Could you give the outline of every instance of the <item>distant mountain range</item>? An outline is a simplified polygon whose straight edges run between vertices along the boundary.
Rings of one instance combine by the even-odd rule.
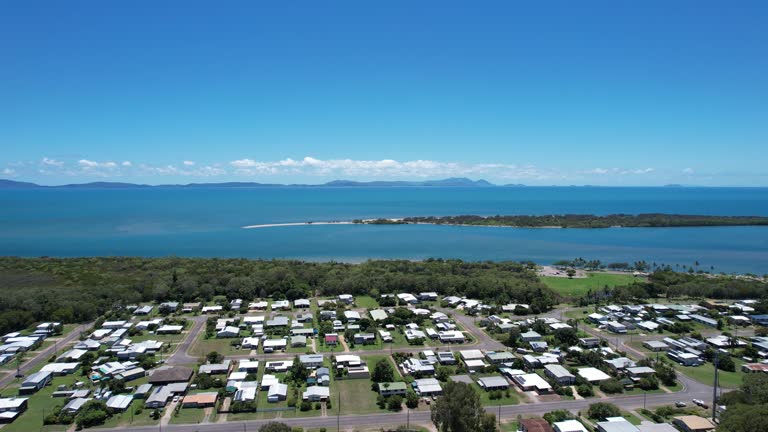
[[[41,185],[28,182],[21,182],[4,179],[0,179],[0,189],[127,189],[150,188],[253,188],[276,187],[377,187],[385,188],[392,187],[494,187],[495,185],[485,180],[473,180],[466,178],[450,178],[441,180],[411,181],[377,181],[363,182],[347,180],[336,180],[317,185],[299,184],[276,184],[249,182],[199,183],[182,184],[152,185],[116,182],[97,182],[51,186]],[[505,185],[509,186],[524,186],[522,185]]]

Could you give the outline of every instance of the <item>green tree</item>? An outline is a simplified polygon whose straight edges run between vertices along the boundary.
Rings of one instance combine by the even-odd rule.
[[[394,395],[387,398],[387,407],[389,410],[398,411],[402,409],[402,397],[398,395]]]
[[[102,400],[90,400],[83,405],[78,413],[75,417],[75,422],[79,428],[89,427],[99,425],[104,423],[108,417],[106,402]]]
[[[289,375],[291,380],[295,383],[299,385],[304,384],[309,376],[309,370],[299,361],[299,357],[295,355],[292,366],[289,369]]]
[[[768,374],[756,373],[758,374],[744,374],[741,389],[746,395],[750,404],[768,404]]]
[[[762,431],[766,430],[766,425],[768,425],[768,404],[750,405],[739,404],[732,406],[728,406],[728,409],[722,415],[720,424],[717,429],[718,432],[749,432]]]
[[[388,382],[392,382],[394,379],[394,371],[392,366],[388,359],[381,359],[375,364],[373,373],[371,377],[372,381],[376,383]]]
[[[414,409],[418,407],[419,399],[418,395],[412,390],[409,390],[406,395],[406,406],[411,409]]]
[[[206,356],[206,361],[211,364],[216,364],[220,363],[224,360],[224,356],[216,351],[211,351],[213,352],[209,352]]]
[[[554,410],[543,415],[544,419],[551,424],[575,418],[571,412],[567,410]]]
[[[497,425],[496,416],[490,413],[486,413],[481,416],[479,431],[482,432],[498,432]]]
[[[717,365],[718,369],[725,371],[733,372],[737,369],[735,363],[731,357],[727,355],[723,355],[718,357],[718,361]]]
[[[444,387],[442,396],[431,406],[431,417],[432,421],[440,432],[460,432],[480,430],[483,417],[485,413],[480,401],[480,397],[473,387],[463,382],[448,382]]]
[[[591,419],[602,421],[606,418],[611,417],[616,417],[621,415],[621,411],[616,405],[609,403],[601,402],[590,405],[588,409],[587,416]]]
[[[283,423],[279,422],[273,422],[275,421],[264,424],[258,430],[258,432],[291,432],[291,428],[287,425]]]
[[[623,385],[617,380],[612,378],[612,379],[605,380],[600,383],[600,390],[608,394],[615,394],[623,392]]]

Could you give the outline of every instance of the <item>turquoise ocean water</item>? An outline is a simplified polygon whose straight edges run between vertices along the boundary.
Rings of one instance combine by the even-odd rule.
[[[343,220],[362,218],[470,214],[545,214],[578,213],[595,214],[652,212],[725,215],[768,215],[768,188],[688,188],[502,187],[498,188],[326,188],[164,189],[0,190],[0,255],[37,256],[82,256],[107,255],[284,258],[354,261],[376,258],[420,259],[429,257],[458,258],[469,260],[531,260],[542,263],[573,257],[596,258],[605,262],[645,260],[659,263],[689,265],[698,260],[702,267],[714,266],[714,271],[768,273],[768,227],[565,229],[529,229],[423,226],[305,226],[244,230],[243,225],[293,222]]]

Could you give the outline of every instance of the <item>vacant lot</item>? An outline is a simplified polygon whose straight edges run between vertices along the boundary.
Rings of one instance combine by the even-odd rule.
[[[596,290],[601,289],[606,286],[612,287],[616,286],[627,285],[643,279],[626,274],[613,274],[607,273],[593,272],[588,274],[587,278],[572,279],[556,277],[541,277],[542,282],[563,296],[572,297],[578,297],[583,296],[590,290]]]

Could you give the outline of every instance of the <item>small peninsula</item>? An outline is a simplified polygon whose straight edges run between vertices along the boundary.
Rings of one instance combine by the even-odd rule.
[[[421,224],[467,226],[511,227],[524,228],[600,228],[623,227],[695,227],[718,226],[768,226],[768,217],[758,216],[727,216],[648,213],[635,215],[627,214],[596,215],[574,214],[552,215],[506,215],[486,216],[470,215],[448,216],[424,216],[399,218],[357,219],[352,223],[377,225],[394,224]]]

